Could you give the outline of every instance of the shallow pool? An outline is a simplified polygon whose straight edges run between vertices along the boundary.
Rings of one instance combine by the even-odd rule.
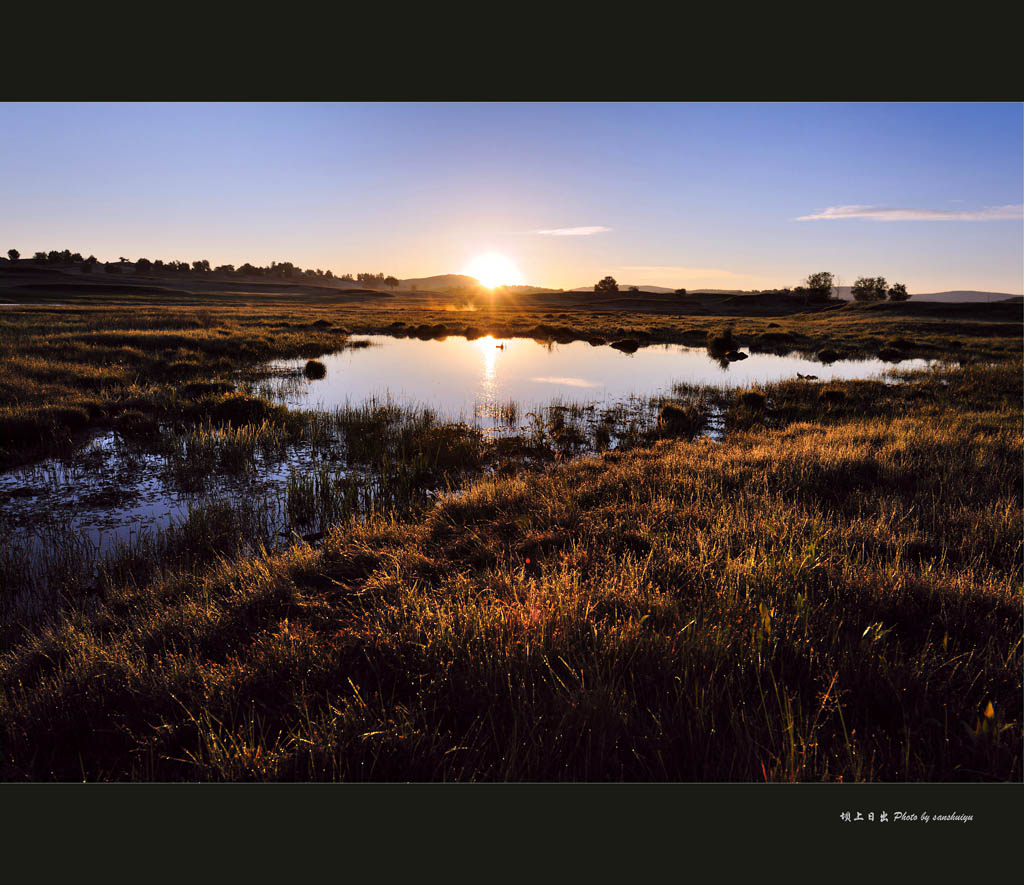
[[[339,406],[356,405],[372,397],[428,406],[447,418],[471,420],[494,413],[493,407],[513,400],[527,408],[554,401],[604,404],[637,396],[644,398],[670,392],[675,384],[721,387],[745,387],[811,375],[822,381],[878,377],[890,369],[926,368],[930,361],[912,358],[895,364],[878,359],[842,360],[827,365],[801,356],[753,353],[741,348],[747,359],[731,362],[715,359],[704,349],[671,344],[643,347],[630,355],[608,346],[594,346],[582,341],[565,344],[546,344],[523,338],[497,339],[489,336],[472,340],[456,335],[439,341],[378,335],[366,337],[371,346],[344,350],[319,359],[327,368],[325,378],[311,381],[300,374],[306,360],[282,360],[271,364],[271,368],[289,374],[267,383],[263,389],[292,407],[329,410]]]

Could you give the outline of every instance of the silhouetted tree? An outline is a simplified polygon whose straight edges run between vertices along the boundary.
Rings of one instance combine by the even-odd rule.
[[[607,276],[594,285],[594,292],[600,294],[618,294],[619,292],[618,284],[614,278],[610,276]]]
[[[223,265],[215,267],[215,272],[220,273],[227,274],[231,274],[235,272],[234,266],[230,264]]]
[[[856,280],[851,290],[851,293],[854,300],[859,301],[878,301],[885,300],[887,292],[887,283],[885,279],[881,277],[873,278],[861,277]]]
[[[20,257],[20,252],[16,249],[8,249],[8,257],[12,263],[17,262]]]
[[[210,262],[205,259],[202,260],[196,260],[192,262],[192,269],[197,272],[210,272]]]
[[[907,290],[905,285],[901,283],[896,283],[890,288],[888,293],[890,301],[906,301],[911,297]]]
[[[675,290],[675,294],[680,296],[684,296],[687,295],[687,289],[683,288],[682,288]]]
[[[136,269],[139,271],[148,271],[152,268],[152,264],[149,259],[143,258],[139,258],[136,263]]]
[[[627,290],[631,294],[638,294],[640,290],[639,290],[637,286],[632,286]]]
[[[830,298],[834,282],[833,274],[829,272],[820,272],[809,275],[806,280],[806,287],[808,299],[815,302],[822,301],[826,301]]]
[[[34,261],[41,262],[47,262],[47,254],[44,252],[35,252],[33,258]]]
[[[392,275],[388,275],[383,281],[385,285],[389,288],[394,289],[399,286],[399,280]]]

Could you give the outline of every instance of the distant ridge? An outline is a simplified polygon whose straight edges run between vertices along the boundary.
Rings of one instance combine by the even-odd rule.
[[[935,293],[911,293],[912,298],[921,301],[975,303],[992,303],[1023,297],[1009,293],[994,292],[975,290],[951,290]],[[687,294],[715,294],[746,295],[755,294],[762,290],[712,289],[689,289]],[[650,285],[636,285],[639,292],[658,294],[673,294],[677,289]],[[841,286],[834,289],[835,294],[842,300],[852,300],[851,286]],[[619,284],[620,295],[628,295],[632,284]],[[582,286],[568,291],[583,293],[593,291],[593,286]]]
[[[632,287],[641,292],[656,294],[671,294],[677,292],[676,288],[647,285],[623,284],[618,284],[620,294],[627,294]],[[702,288],[700,289],[687,289],[688,294],[745,294],[747,290],[729,289],[712,289]],[[593,285],[578,287],[568,291],[577,292],[593,292]]]
[[[933,293],[911,293],[911,298],[920,301],[972,303],[993,303],[1021,297],[1006,293],[972,290],[950,290]],[[836,287],[836,295],[845,300],[851,300],[850,290],[849,286]]]
[[[409,290],[414,287],[421,291],[444,292],[454,289],[475,288],[481,285],[477,279],[471,276],[459,274],[445,274],[427,277],[404,279],[399,281],[400,289]],[[559,292],[563,290],[529,285],[509,285],[498,288],[516,294],[542,294]]]
[[[404,279],[399,281],[399,288],[406,289],[414,288],[431,291],[444,291],[452,289],[479,285],[478,279],[470,276],[459,274],[443,274],[428,277]]]

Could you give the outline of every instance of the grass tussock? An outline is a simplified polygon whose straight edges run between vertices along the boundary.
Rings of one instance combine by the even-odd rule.
[[[304,374],[306,378],[313,380],[323,379],[327,373],[326,366],[321,361],[315,360],[309,360],[304,367]]]

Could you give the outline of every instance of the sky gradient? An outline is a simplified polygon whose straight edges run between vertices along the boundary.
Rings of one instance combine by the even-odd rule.
[[[0,252],[15,247],[23,254],[66,248],[106,260],[124,256],[231,263],[284,261],[339,273],[380,272],[406,278],[462,271],[483,252],[508,256],[529,283],[560,288],[588,285],[610,273],[623,283],[739,289],[796,285],[811,272],[830,269],[846,285],[862,274],[905,282],[911,292],[971,289],[1023,293],[1024,115],[1021,104],[554,104],[9,104],[0,106]]]

